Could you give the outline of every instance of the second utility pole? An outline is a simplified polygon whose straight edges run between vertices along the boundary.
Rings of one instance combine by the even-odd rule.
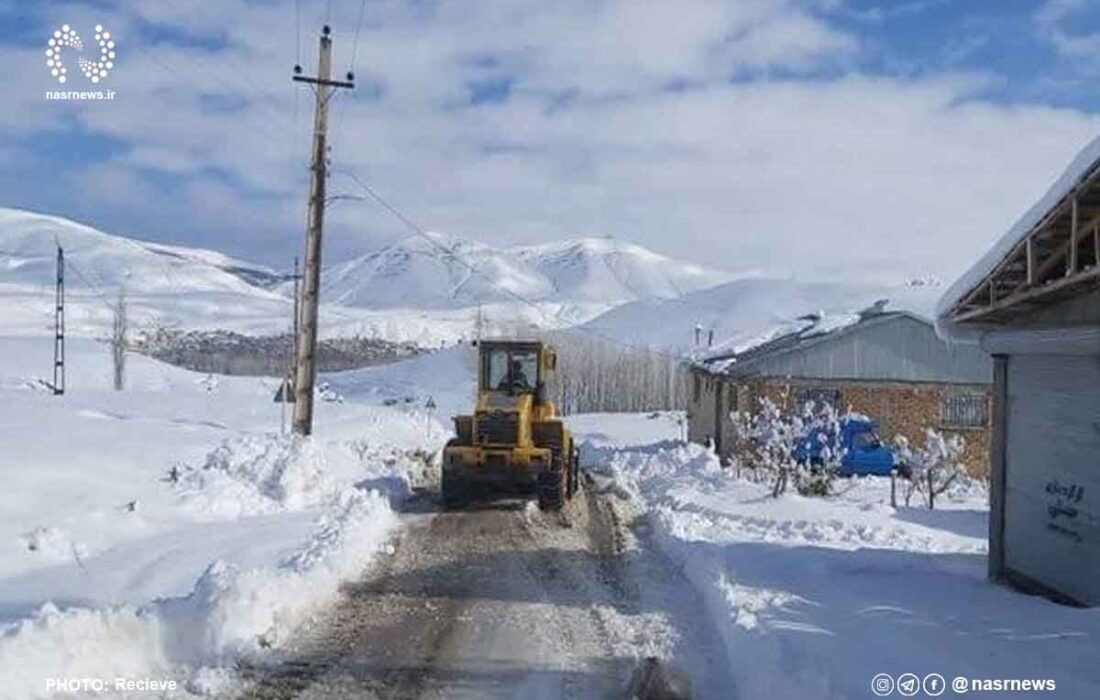
[[[327,137],[328,103],[335,88],[354,88],[353,77],[349,72],[347,81],[331,81],[332,43],[330,28],[326,24],[321,35],[317,78],[301,77],[301,66],[295,66],[294,81],[308,83],[314,86],[316,100],[308,223],[305,249],[299,330],[295,348],[296,366],[293,429],[297,435],[310,435],[312,426],[316,372],[315,360],[317,340],[322,237],[327,170]]]

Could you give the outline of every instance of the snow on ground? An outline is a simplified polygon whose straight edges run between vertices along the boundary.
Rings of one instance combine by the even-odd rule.
[[[415,371],[400,365],[326,376],[338,401],[318,401],[315,437],[301,443],[281,433],[282,405],[273,402],[276,384],[267,379],[201,375],[131,355],[125,391],[109,388],[109,348],[95,340],[73,339],[68,343],[68,387],[64,397],[55,397],[38,382],[51,371],[52,337],[0,337],[0,421],[6,438],[0,468],[5,488],[0,494],[0,676],[5,679],[4,697],[47,697],[46,677],[175,678],[193,691],[206,690],[235,659],[265,652],[336,593],[339,582],[357,574],[387,540],[397,520],[392,508],[429,469],[425,456],[437,450],[450,431],[419,402],[384,405],[385,387],[398,387]],[[444,353],[416,358],[413,366],[462,366],[463,360]],[[455,403],[446,392],[464,390],[455,374],[437,383],[441,403]]]
[[[958,676],[974,679],[1053,679],[1058,692],[1034,694],[1070,698],[1100,697],[1100,674],[1094,661],[1100,651],[1100,611],[1063,607],[986,581],[986,493],[981,487],[958,488],[934,510],[889,506],[889,480],[876,478],[841,480],[835,497],[816,499],[789,494],[773,500],[766,485],[735,477],[707,449],[682,442],[677,414],[576,416],[569,420],[582,444],[582,462],[593,472],[614,480],[654,530],[661,547],[698,588],[719,623],[737,686],[731,696],[800,700],[869,697],[872,677],[879,673],[942,674],[949,684]]]

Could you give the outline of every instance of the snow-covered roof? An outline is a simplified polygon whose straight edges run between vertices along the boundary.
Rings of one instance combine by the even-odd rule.
[[[876,323],[900,317],[912,318],[923,324],[929,324],[929,320],[907,311],[884,311],[887,300],[882,300],[862,311],[824,314],[818,313],[804,315],[787,324],[778,326],[731,350],[715,353],[701,359],[698,364],[702,368],[713,373],[737,373],[743,368],[764,358],[787,352],[806,348],[842,336],[867,323]]]
[[[886,311],[884,300],[856,313],[805,316],[787,332],[777,334],[756,345],[734,352],[716,353],[697,364],[702,371],[734,377],[780,377],[825,380],[899,381],[971,384],[987,384],[992,376],[990,358],[976,346],[952,349],[936,336],[930,320],[908,311]]]
[[[1053,211],[1066,206],[1066,201],[1075,195],[1076,190],[1100,171],[1100,136],[1080,151],[1064,172],[1049,189],[970,269],[951,285],[938,302],[935,311],[937,331],[942,337],[965,341],[977,341],[981,331],[961,325],[955,317],[961,304],[971,297],[975,291],[988,284],[991,277],[1004,266],[1008,259],[1018,253],[1035,231],[1046,222]]]

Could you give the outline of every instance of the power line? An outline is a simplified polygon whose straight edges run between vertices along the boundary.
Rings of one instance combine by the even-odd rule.
[[[233,75],[229,76],[230,86],[219,80],[222,85],[229,88],[232,93],[246,92],[251,95],[253,101],[260,102],[263,94],[247,88],[253,86],[262,84],[250,72],[250,66],[231,51],[226,50],[219,53],[218,57],[219,63],[232,63],[229,67],[233,69]],[[203,18],[210,27],[221,27],[224,23],[217,21],[203,10],[202,5],[195,5],[190,12],[183,13],[182,18],[191,20],[197,16]],[[226,31],[226,49],[232,48],[233,44],[229,41],[230,35]],[[208,73],[214,73],[204,61],[203,72]],[[284,115],[273,110],[270,113],[277,115],[279,119],[285,119]],[[175,0],[162,0],[173,7]],[[247,79],[243,82],[238,79],[242,75]],[[191,57],[185,55],[190,61]]]
[[[541,305],[517,292],[502,286],[494,279],[484,273],[475,265],[461,258],[455,251],[431,237],[426,231],[353,173],[346,170],[339,170],[340,173],[347,176],[373,200],[419,237],[474,274],[489,282],[494,288],[515,300],[530,306],[546,320],[553,322]],[[608,343],[638,352],[652,354],[672,360],[680,361],[689,360],[687,356],[675,355],[653,348],[626,343],[602,333],[595,329],[582,326],[568,326],[563,328],[552,329],[562,332],[584,333]]]
[[[272,123],[266,114],[257,111],[249,115],[250,122],[249,127],[253,126],[275,141],[285,139],[285,130],[277,124]],[[154,52],[146,49],[136,43],[133,48],[139,53],[149,58],[162,69],[182,82],[189,82],[187,78],[171,65],[165,61]],[[261,102],[257,101],[256,104],[266,111]],[[286,120],[285,116],[279,114],[279,120]],[[272,110],[271,114],[275,114]]]
[[[99,286],[95,284],[88,279],[74,262],[70,256],[65,262],[66,269],[72,271],[92,292],[95,296],[99,297],[100,301],[110,310],[114,311],[114,306],[102,292]]]
[[[366,0],[361,0],[357,23],[354,35],[353,47],[351,55],[351,59],[349,65],[349,71],[354,73],[356,65],[357,53],[361,30],[365,14]]]
[[[295,13],[296,17],[295,22],[295,37],[296,57],[295,61],[296,65],[301,65],[301,0],[295,0]]]

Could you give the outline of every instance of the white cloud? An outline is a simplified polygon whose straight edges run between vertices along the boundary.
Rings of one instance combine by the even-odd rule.
[[[1093,77],[1100,75],[1100,31],[1090,31],[1081,29],[1081,17],[1092,11],[1093,17],[1097,18],[1095,5],[1084,0],[1047,0],[1033,16],[1041,34],[1048,41],[1060,55],[1071,61],[1071,65],[1078,71],[1082,71]]]
[[[333,110],[333,194],[356,193],[343,168],[359,173],[425,226],[502,243],[601,233],[630,238],[670,254],[731,268],[768,266],[821,276],[934,273],[947,276],[964,267],[1026,207],[1100,123],[1078,111],[986,104],[975,98],[973,77],[947,75],[916,81],[867,77],[854,68],[861,42],[824,19],[825,2],[770,1],[649,3],[630,0],[493,1],[371,4],[358,49],[359,94],[339,96]],[[293,2],[139,0],[105,19],[118,27],[121,58],[111,80],[118,102],[77,106],[44,105],[37,54],[9,90],[20,102],[0,123],[8,138],[78,122],[130,146],[99,169],[109,187],[126,188],[126,172],[144,187],[132,221],[227,248],[231,253],[282,262],[297,253],[303,221],[311,96],[301,91],[297,102],[288,75],[296,58]],[[341,203],[330,212],[332,257],[403,233],[398,224],[367,204]],[[342,73],[349,61],[357,3],[336,3],[336,64]],[[470,82],[493,77],[510,79],[513,91],[505,101],[469,106]],[[165,40],[135,50],[142,22],[166,23],[191,46]],[[311,70],[320,10],[310,6],[302,39],[302,62]],[[150,169],[181,183],[174,192],[141,180]],[[103,210],[122,218],[117,193],[107,193]],[[370,99],[367,84],[380,85],[381,98]],[[841,78],[814,78],[824,66]],[[103,15],[86,9],[74,22]]]

